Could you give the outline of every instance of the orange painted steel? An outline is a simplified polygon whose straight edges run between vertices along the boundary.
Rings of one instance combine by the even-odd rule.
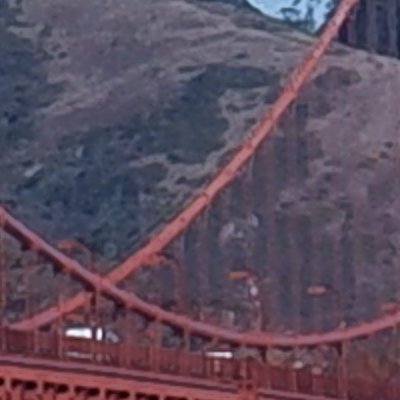
[[[205,381],[201,379],[186,379],[169,375],[139,372],[134,372],[130,370],[88,365],[81,363],[66,363],[50,360],[40,360],[18,357],[0,357],[0,377],[4,383],[0,387],[0,393],[7,394],[10,400],[23,399],[27,395],[43,396],[54,390],[54,395],[59,393],[70,399],[75,398],[82,394],[89,399],[91,391],[97,399],[112,399],[111,394],[115,394],[119,398],[130,399],[159,398],[184,399],[192,400],[196,399],[209,400],[237,400],[242,399],[240,391],[235,385],[216,381]],[[293,393],[271,390],[263,390],[257,398],[268,400],[340,400],[340,398],[320,395]],[[255,395],[250,394],[249,399],[256,399]],[[18,394],[17,389],[22,390]]]
[[[70,363],[48,360],[38,360],[19,357],[0,357],[0,377],[4,382],[0,390],[11,400],[23,399],[33,395],[37,398],[45,398],[46,394],[54,398],[74,399],[81,397],[85,398],[110,399],[115,398],[134,399],[166,398],[192,399],[217,400],[238,400],[238,392],[235,386],[218,382],[206,381],[199,379],[185,379],[151,373],[135,372],[128,370],[90,365],[86,365],[82,363]]]
[[[397,325],[400,321],[400,313],[392,316],[341,331],[336,331],[321,335],[309,335],[289,338],[271,334],[238,334],[191,320],[162,310],[157,307],[143,302],[135,296],[121,291],[113,286],[121,281],[146,262],[149,258],[160,252],[175,238],[181,233],[211,204],[214,199],[234,178],[238,172],[255,153],[288,107],[296,98],[301,88],[308,80],[337,33],[340,27],[358,0],[342,0],[334,15],[328,23],[323,33],[313,46],[309,53],[293,72],[278,99],[260,119],[231,161],[221,170],[213,180],[195,199],[191,204],[180,213],[143,247],[103,278],[89,273],[83,267],[50,248],[48,244],[41,241],[49,252],[50,259],[56,257],[56,263],[95,288],[125,304],[128,308],[132,308],[173,325],[204,335],[213,337],[218,336],[225,340],[241,343],[268,345],[274,344],[291,345],[311,344],[323,342],[330,343],[355,338]],[[89,293],[80,293],[67,301],[60,307],[53,307],[31,318],[18,323],[13,326],[19,329],[34,329],[50,323],[58,318],[64,313],[68,313],[84,305],[91,298]],[[6,219],[26,231],[24,227],[4,211],[0,211]],[[36,234],[36,241],[40,239]]]
[[[170,350],[157,348],[155,352],[149,347],[132,346],[128,344],[113,344],[97,342],[94,348],[89,341],[84,339],[62,338],[63,342],[62,351],[57,351],[60,347],[55,345],[61,338],[55,333],[37,333],[34,342],[33,333],[1,330],[0,335],[4,352],[0,357],[0,378],[6,386],[10,387],[10,381],[17,380],[34,382],[41,389],[44,382],[48,385],[55,384],[67,386],[67,392],[73,394],[77,387],[96,390],[102,393],[114,390],[121,392],[126,391],[133,393],[142,392],[168,393],[176,398],[181,394],[190,394],[190,398],[211,398],[220,392],[216,398],[237,398],[241,387],[253,383],[252,393],[258,393],[264,398],[294,400],[320,400],[341,399],[338,375],[316,375],[309,369],[294,370],[288,367],[267,367],[263,364],[251,359],[218,360],[218,365],[211,359],[200,353],[189,353],[178,349]],[[350,380],[348,387],[349,398],[355,398],[352,394],[361,395],[363,400],[368,399],[368,395],[373,394],[378,386],[357,380]],[[385,400],[398,400],[399,387],[389,384]],[[282,382],[294,381],[292,388],[282,388]],[[153,364],[161,360],[156,371]],[[192,367],[187,367],[188,361]]]
[[[93,295],[85,291],[43,312],[7,327],[0,326],[0,399],[6,398],[12,400],[34,398],[53,399],[90,398],[105,399],[224,400],[345,400],[400,400],[400,388],[392,384],[371,382],[350,378],[346,373],[347,342],[368,336],[400,325],[400,311],[398,307],[383,317],[351,327],[323,333],[284,335],[265,332],[235,332],[175,314],[145,302],[135,295],[115,286],[142,265],[156,266],[171,260],[160,255],[166,246],[189,226],[213,201],[219,192],[225,188],[256,151],[312,73],[344,20],[358,0],[343,0],[321,36],[303,62],[293,73],[278,100],[259,122],[233,158],[193,202],[144,246],[108,275],[100,276],[56,249],[0,206],[0,234],[4,231],[28,248],[39,254],[95,292],[109,298],[126,309],[142,314],[148,319],[156,321],[156,335],[162,323],[178,329],[184,339],[182,348],[162,348],[159,340],[148,346],[135,345],[129,338],[120,344],[66,337],[63,330],[47,333],[36,330],[85,305]],[[290,363],[276,367],[268,364],[267,350],[272,347],[280,347],[293,349],[318,347],[325,344],[337,345],[338,359],[330,372],[315,372],[311,366],[296,367]],[[212,344],[219,341],[231,344],[233,348],[256,347],[261,359],[237,355],[231,359],[214,359],[209,357],[205,347],[199,352],[190,352],[187,339],[193,334],[208,338]],[[317,285],[309,287],[310,294],[323,294],[326,288]],[[233,278],[245,277],[247,272],[237,271]],[[3,275],[4,260],[0,259],[1,274]],[[172,268],[179,269],[180,265],[172,263]],[[5,245],[0,242],[0,254]]]
[[[61,338],[57,333],[42,333],[18,332],[2,329],[0,335],[3,353],[0,357],[0,391],[17,386],[12,382],[30,382],[29,391],[33,386],[40,391],[44,386],[57,387],[62,385],[70,397],[76,395],[78,389],[96,391],[101,398],[108,392],[115,391],[133,393],[166,394],[174,398],[181,397],[208,399],[237,399],[245,386],[251,385],[250,394],[267,399],[295,400],[372,399],[375,393],[381,393],[381,400],[397,400],[400,393],[399,388],[392,384],[386,385],[385,395],[378,384],[355,379],[348,380],[347,397],[340,395],[339,379],[337,375],[316,375],[309,369],[294,370],[289,367],[271,367],[251,359],[218,360],[218,365],[211,359],[200,353],[191,353],[178,349],[154,349],[144,346],[133,346],[126,343],[118,344],[96,342],[95,347],[86,339]],[[293,381],[291,388],[282,388],[283,383]],[[62,347],[56,345],[59,340],[63,341]],[[27,389],[29,385],[23,385],[21,389]],[[157,370],[153,367],[157,362]]]

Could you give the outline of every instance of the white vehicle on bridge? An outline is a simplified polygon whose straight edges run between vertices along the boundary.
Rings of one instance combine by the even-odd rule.
[[[75,346],[79,349],[81,348],[86,349],[86,345],[83,341],[88,341],[93,340],[94,342],[113,343],[119,343],[120,339],[118,335],[114,332],[112,330],[108,330],[101,327],[79,326],[74,327],[67,327],[64,332],[66,338],[74,339],[78,339]],[[91,359],[94,355],[98,360],[98,358],[103,359],[103,355],[96,352],[93,354],[88,346],[88,351],[82,350],[77,351],[70,349],[75,347],[72,340],[68,344],[68,348],[65,354],[69,357],[83,359]]]

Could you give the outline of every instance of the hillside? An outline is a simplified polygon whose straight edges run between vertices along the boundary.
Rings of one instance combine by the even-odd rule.
[[[240,141],[264,105],[273,102],[283,78],[295,64],[305,46],[293,46],[285,36],[289,34],[278,25],[249,12],[238,13],[236,8],[224,5],[179,1],[158,1],[150,3],[125,1],[110,9],[109,2],[22,1],[22,6],[7,10],[2,31],[3,70],[11,64],[17,65],[12,72],[7,68],[7,79],[1,86],[2,103],[1,170],[0,198],[21,218],[53,241],[67,237],[80,238],[96,251],[114,258],[129,251],[137,240],[179,206],[215,169],[222,157]],[[258,56],[266,52],[276,56],[263,59]]]
[[[223,3],[186,0],[121,0],[116,4],[106,0],[27,0],[10,2],[2,8],[3,17],[0,21],[0,69],[6,78],[0,81],[1,107],[0,138],[0,199],[20,218],[52,241],[74,237],[88,244],[93,250],[111,260],[120,259],[136,246],[141,238],[182,205],[211,174],[241,139],[264,107],[273,102],[284,80],[311,42],[311,38],[249,10]],[[343,198],[364,208],[369,220],[367,231],[380,237],[384,223],[396,226],[391,236],[376,239],[382,250],[397,258],[398,238],[398,185],[391,179],[398,157],[396,141],[400,119],[395,100],[400,88],[400,68],[397,62],[355,51],[336,44],[302,97],[301,104],[306,104],[307,113],[297,125],[305,137],[311,137],[318,152],[308,160],[310,173],[302,188],[282,189],[282,201],[290,197],[297,207],[310,210],[324,206],[336,222],[331,228],[333,234],[339,232],[346,216],[336,198]],[[298,201],[304,192],[317,193],[324,184],[324,175],[332,172],[340,176],[339,185],[324,201]]]

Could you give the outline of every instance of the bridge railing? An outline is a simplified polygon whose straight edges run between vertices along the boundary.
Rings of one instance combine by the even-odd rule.
[[[242,382],[249,382],[260,389],[266,391],[280,391],[322,396],[329,398],[347,398],[353,400],[400,400],[400,391],[398,387],[388,383],[380,385],[374,382],[369,382],[358,379],[346,379],[346,383],[338,374],[317,374],[309,368],[295,369],[289,366],[272,366],[253,359],[217,359],[208,357],[202,353],[193,353],[180,349],[168,349],[124,343],[111,343],[99,342],[78,338],[68,338],[55,332],[31,332],[15,331],[8,329],[0,329],[0,343],[1,353],[5,355],[11,354],[58,360],[93,364],[128,369],[157,372],[170,375],[204,379],[235,384]]]

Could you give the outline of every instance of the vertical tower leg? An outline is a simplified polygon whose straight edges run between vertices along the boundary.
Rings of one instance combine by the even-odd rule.
[[[347,349],[347,343],[344,342],[340,344],[339,353],[339,363],[338,368],[339,366],[338,380],[339,396],[340,396],[345,399],[349,398],[348,397],[348,387],[347,378],[348,374],[347,367],[347,356],[348,358]]]

